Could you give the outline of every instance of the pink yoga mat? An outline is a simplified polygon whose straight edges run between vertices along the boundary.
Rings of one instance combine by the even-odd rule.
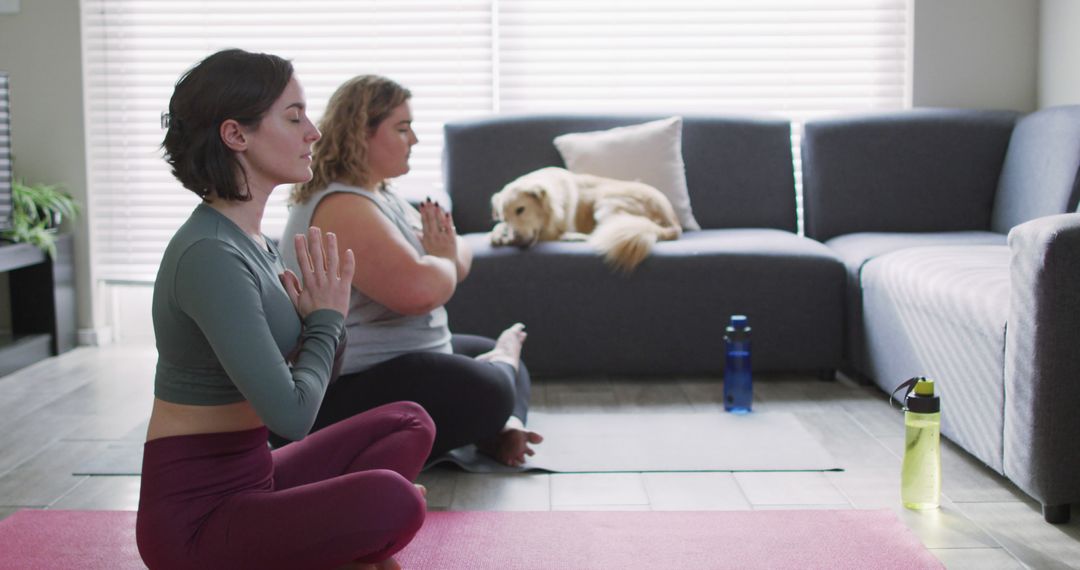
[[[431,512],[422,530],[397,558],[408,569],[492,570],[497,569],[631,569],[635,568],[710,569],[734,568],[809,569],[905,569],[944,568],[892,511],[847,510],[797,511],[649,512]]]
[[[108,511],[22,510],[0,521],[0,570],[74,569],[111,570],[145,569],[137,550],[135,539],[135,513],[127,511]]]
[[[396,557],[409,570],[459,570],[693,568],[811,568],[906,569],[943,568],[892,511],[829,510],[819,511],[635,512],[431,512],[416,539]],[[0,569],[25,570],[71,568],[120,570],[143,567],[134,543],[135,513],[114,511],[42,511],[23,510],[0,522]]]

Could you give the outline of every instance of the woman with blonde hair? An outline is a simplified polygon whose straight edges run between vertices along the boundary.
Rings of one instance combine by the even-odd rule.
[[[510,466],[522,465],[542,438],[525,427],[530,388],[529,374],[519,355],[526,335],[520,322],[503,331],[498,340],[449,332],[444,305],[470,270],[472,255],[467,245],[456,233],[449,213],[429,198],[416,209],[390,189],[388,180],[408,173],[410,150],[418,141],[412,127],[411,92],[388,78],[366,74],[343,83],[332,96],[320,123],[322,138],[313,146],[313,179],[295,187],[285,234],[287,238],[313,225],[338,235],[338,248],[354,250],[358,261],[346,320],[347,348],[341,377],[330,386],[315,422],[315,431],[387,402],[406,400],[417,402],[429,412],[437,427],[431,458],[473,442],[480,451]],[[295,268],[298,259],[285,238],[282,251],[286,264]]]

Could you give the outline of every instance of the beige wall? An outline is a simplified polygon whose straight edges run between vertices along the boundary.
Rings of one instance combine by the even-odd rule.
[[[72,229],[76,242],[78,326],[81,330],[95,326],[90,297],[89,247],[87,226],[86,169],[81,59],[80,3],[76,0],[23,0],[16,14],[0,14],[0,69],[9,72],[11,85],[12,137],[15,175],[27,181],[63,184],[83,205],[84,214]],[[6,311],[7,303],[0,303]]]
[[[1080,104],[1080,0],[1042,0],[1040,19],[1040,41],[1038,91],[1038,102],[1040,107],[1045,107],[1069,104]]]
[[[963,107],[1033,111],[1037,106],[1037,88],[1039,0],[914,0],[913,78],[912,97],[914,106]]]

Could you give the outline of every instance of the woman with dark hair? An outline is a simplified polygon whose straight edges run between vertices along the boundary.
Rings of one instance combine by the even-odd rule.
[[[448,212],[429,200],[416,209],[389,188],[388,180],[408,173],[410,148],[418,142],[413,130],[409,91],[390,79],[366,74],[347,81],[332,95],[320,124],[324,137],[314,145],[313,178],[295,188],[284,236],[290,236],[313,224],[337,234],[339,247],[353,249],[361,263],[354,275],[346,323],[348,342],[342,376],[329,389],[313,428],[319,430],[374,407],[398,400],[416,401],[430,413],[438,429],[431,454],[433,458],[457,447],[475,442],[480,451],[510,466],[522,465],[542,436],[525,428],[530,391],[530,377],[520,358],[525,326],[516,323],[497,339],[450,333],[444,306],[470,269],[472,255],[466,243],[457,235]],[[281,250],[287,266],[295,267],[299,258],[286,240]]]
[[[305,97],[289,62],[273,55],[227,50],[209,56],[179,78],[170,103],[163,151],[178,181],[203,199],[167,246],[154,286],[153,318],[159,356],[155,381],[155,395],[145,447],[136,537],[141,556],[150,568],[335,568],[349,563],[358,568],[399,568],[391,556],[409,542],[421,526],[425,512],[423,489],[412,484],[429,452],[435,431],[429,416],[415,403],[393,402],[358,415],[276,452],[268,450],[268,428],[301,440],[309,430],[331,378],[355,265],[352,250],[339,251],[336,236],[313,227],[293,241],[301,277],[284,269],[277,249],[260,231],[266,199],[276,186],[310,179],[311,146],[321,135],[305,114]]]

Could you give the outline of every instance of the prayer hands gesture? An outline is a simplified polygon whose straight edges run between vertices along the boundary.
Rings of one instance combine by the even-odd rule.
[[[340,260],[336,234],[328,233],[325,238],[325,247],[320,228],[310,227],[306,239],[303,234],[297,234],[294,238],[295,249],[302,276],[302,283],[292,271],[287,270],[279,276],[287,293],[302,318],[318,309],[329,309],[337,311],[343,315],[347,315],[352,280],[355,269],[355,258],[352,249],[345,250],[344,260]]]
[[[457,248],[457,235],[451,216],[437,202],[433,202],[429,198],[420,204],[419,209],[422,221],[422,231],[420,237],[421,242],[427,254],[457,262],[458,253]]]

